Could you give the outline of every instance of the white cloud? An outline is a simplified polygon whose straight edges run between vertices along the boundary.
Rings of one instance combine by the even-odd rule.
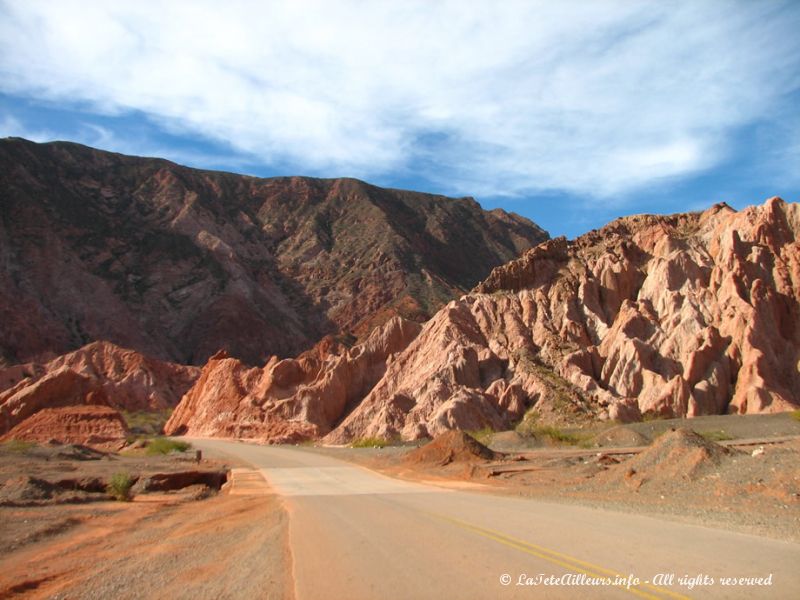
[[[109,2],[21,0],[4,4],[0,13],[0,91],[65,103],[84,103],[107,115],[138,109],[168,130],[198,134],[230,144],[235,151],[271,163],[289,164],[301,171],[372,178],[411,169],[457,193],[513,195],[553,189],[597,196],[613,196],[657,180],[701,171],[724,160],[735,129],[771,113],[799,83],[800,44],[797,40],[798,10],[791,3],[711,1],[695,2],[572,1],[436,2],[421,1],[169,2]]]
[[[52,132],[45,130],[35,130],[27,128],[20,120],[11,115],[6,114],[0,117],[0,137],[22,137],[31,141],[40,142],[49,141],[54,138]]]

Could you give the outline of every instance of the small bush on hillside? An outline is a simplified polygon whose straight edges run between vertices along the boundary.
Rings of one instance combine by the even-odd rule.
[[[10,452],[17,453],[25,453],[37,447],[37,444],[34,442],[22,440],[18,440],[14,439],[3,443],[2,448]]]
[[[156,455],[165,455],[174,452],[185,452],[191,448],[191,444],[181,441],[174,440],[167,438],[160,437],[151,440],[146,449],[146,454],[151,456]]]
[[[131,490],[134,480],[128,473],[118,472],[113,474],[107,488],[107,492],[114,497],[115,500],[122,501],[131,501]]]
[[[536,437],[548,437],[555,442],[572,445],[580,445],[586,441],[586,436],[567,432],[553,426],[537,426],[532,429],[531,433]]]
[[[722,430],[715,430],[711,431],[699,432],[702,437],[707,440],[714,442],[730,440],[734,439],[733,436]]]
[[[153,436],[163,434],[163,428],[172,413],[172,408],[159,411],[123,411],[123,417],[132,434],[138,436]]]
[[[357,440],[351,443],[351,447],[356,448],[382,448],[388,445],[389,442],[385,439],[377,437],[365,437]]]
[[[468,431],[467,433],[477,441],[485,446],[488,446],[495,431],[490,427],[488,426],[478,430]]]

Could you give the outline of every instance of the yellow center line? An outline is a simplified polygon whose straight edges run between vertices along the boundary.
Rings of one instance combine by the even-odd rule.
[[[588,576],[602,578],[607,576],[625,579],[624,575],[602,567],[511,536],[491,529],[480,527],[458,519],[434,513],[427,513],[432,516],[451,523],[518,550],[538,557],[547,561]],[[647,583],[641,583],[637,586],[630,587],[619,585],[620,589],[641,597],[655,600],[659,600],[660,596],[656,596],[637,588],[646,587],[662,596],[667,596],[681,600],[690,600],[687,596]]]

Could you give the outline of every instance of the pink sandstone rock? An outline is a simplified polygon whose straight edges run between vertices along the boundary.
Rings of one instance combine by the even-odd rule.
[[[381,377],[392,355],[404,349],[421,329],[419,324],[394,317],[371,334],[364,342],[349,349],[327,337],[311,350],[294,359],[279,360],[274,357],[262,368],[248,367],[238,360],[222,354],[212,357],[205,366],[196,384],[183,398],[165,427],[167,434],[179,434],[257,439],[272,442],[294,442],[318,437],[327,433],[347,409],[352,409]]]
[[[119,412],[107,406],[99,405],[85,405],[43,409],[13,428],[7,435],[3,436],[0,440],[21,440],[42,443],[52,441],[64,444],[77,444],[108,449],[118,449],[124,446],[128,432],[127,426]]]
[[[8,432],[14,426],[42,409],[84,404],[107,405],[120,410],[161,410],[175,406],[181,397],[191,386],[200,374],[200,369],[160,361],[106,342],[95,342],[78,350],[57,358],[45,364],[31,363],[0,369],[0,434]]]
[[[585,416],[633,421],[643,414],[690,417],[704,414],[777,412],[797,408],[800,403],[800,206],[773,197],[763,205],[737,212],[723,203],[701,213],[623,218],[571,242],[556,238],[526,252],[521,258],[497,269],[474,291],[442,309],[424,327],[417,339],[388,365],[385,376],[325,440],[336,444],[364,436],[414,438],[434,436],[446,429],[508,426],[532,406],[545,421]]]
[[[293,441],[321,436],[329,443],[344,443],[363,437],[418,439],[457,429],[506,428],[533,414],[543,423],[573,423],[596,419],[635,420],[647,415],[691,417],[704,414],[777,412],[798,407],[800,384],[800,206],[774,198],[738,213],[723,203],[703,212],[665,216],[640,215],[620,219],[570,242],[562,238],[543,243],[495,271],[472,292],[444,306],[421,329],[395,318],[361,345],[348,350],[329,339],[296,359],[272,360],[262,369],[248,367],[234,359],[220,357],[209,361],[195,387],[187,393],[167,426],[171,433]]]

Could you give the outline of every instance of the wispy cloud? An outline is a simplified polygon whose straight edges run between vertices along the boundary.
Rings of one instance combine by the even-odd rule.
[[[602,198],[627,193],[655,181],[698,173],[725,161],[735,131],[780,109],[800,83],[800,12],[796,3],[773,1],[636,2],[632,1],[377,2],[345,1],[248,2],[238,1],[107,2],[22,0],[0,3],[0,92],[80,105],[106,115],[140,111],[168,131],[223,141],[236,153],[269,164],[292,165],[299,171],[373,178],[392,172],[412,171],[455,192],[489,195],[516,195],[555,189]]]
[[[40,129],[31,129],[27,127],[18,119],[11,115],[2,115],[0,118],[0,137],[22,137],[32,141],[39,142],[48,141],[54,139],[54,134],[48,130]]]

